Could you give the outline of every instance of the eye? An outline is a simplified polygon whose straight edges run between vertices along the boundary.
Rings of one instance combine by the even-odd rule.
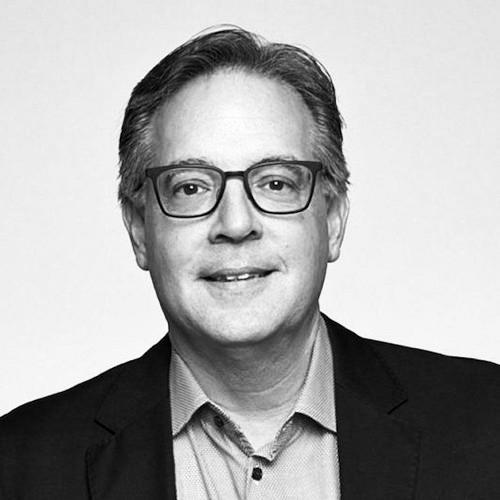
[[[179,183],[172,188],[171,192],[176,196],[180,196],[191,197],[197,195],[202,195],[208,191],[209,187],[205,185],[201,182],[182,182],[184,183]]]
[[[285,183],[283,181],[279,180],[273,180],[268,183],[268,185],[270,190],[276,191],[280,191],[285,187]]]
[[[297,189],[297,187],[293,181],[282,176],[279,177],[275,176],[267,176],[264,178],[260,179],[257,185],[261,190],[266,191],[270,191],[275,193],[284,192]]]
[[[199,192],[200,188],[201,187],[197,185],[192,183],[188,183],[190,184],[186,184],[182,185],[180,189],[182,190],[183,194],[187,195],[191,195],[196,194]]]

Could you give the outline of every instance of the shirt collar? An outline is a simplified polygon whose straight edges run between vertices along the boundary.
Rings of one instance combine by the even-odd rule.
[[[307,375],[295,406],[294,413],[301,413],[311,418],[330,431],[336,432],[336,423],[334,389],[334,374],[333,359],[329,336],[323,318],[321,317],[316,337],[314,343]]]
[[[309,365],[305,380],[296,403],[293,413],[300,413],[307,416],[332,432],[336,432],[335,404],[334,399],[334,381],[333,358],[329,339],[324,321],[321,316],[313,348]],[[172,412],[172,430],[174,438],[189,421],[197,410],[210,401],[198,383],[187,365],[176,351],[172,349],[170,369],[170,388]]]
[[[190,369],[173,347],[172,351],[170,367],[170,390],[171,400],[172,430],[174,438],[188,422],[196,411],[206,403],[210,401],[196,380]]]

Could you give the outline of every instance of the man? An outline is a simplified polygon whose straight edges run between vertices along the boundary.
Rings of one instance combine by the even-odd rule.
[[[343,156],[341,122],[330,77],[314,58],[296,47],[268,43],[236,27],[209,33],[189,41],[162,60],[134,89],[125,114],[120,141],[120,194],[123,216],[139,267],[148,270],[169,326],[169,335],[139,359],[128,362],[67,391],[17,408],[0,421],[0,498],[47,499],[283,498],[364,499],[495,498],[500,490],[500,400],[498,367],[492,363],[454,358],[360,338],[319,313],[318,301],[328,263],[338,258],[348,212],[347,191],[348,175]]]

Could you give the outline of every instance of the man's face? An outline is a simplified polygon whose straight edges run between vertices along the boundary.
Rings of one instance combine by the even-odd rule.
[[[318,181],[310,207],[303,212],[287,215],[273,215],[260,212],[247,197],[241,178],[228,178],[224,195],[217,209],[212,214],[192,219],[172,218],[163,214],[154,195],[151,181],[147,181],[146,205],[143,217],[137,212],[125,216],[139,265],[149,270],[159,299],[169,324],[173,342],[188,342],[199,347],[213,342],[219,345],[247,345],[281,334],[285,335],[308,327],[315,314],[328,260],[336,260],[341,240],[345,215],[344,204],[329,204]],[[297,92],[277,82],[240,72],[219,72],[190,82],[168,101],[155,119],[156,165],[163,166],[189,160],[201,160],[225,170],[244,170],[266,159],[316,160],[312,146],[313,119]]]

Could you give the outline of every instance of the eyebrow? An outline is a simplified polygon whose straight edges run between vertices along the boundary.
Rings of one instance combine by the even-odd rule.
[[[256,165],[263,163],[267,163],[279,161],[295,161],[298,159],[293,155],[278,155],[274,156],[266,157],[255,163],[253,164]]]
[[[164,166],[194,166],[198,165],[210,167],[217,167],[217,165],[203,157],[200,158],[193,157],[171,162]],[[265,157],[257,161],[251,163],[248,167],[267,163],[283,161],[297,161],[297,157],[294,155],[274,155]]]
[[[196,158],[192,157],[194,158],[189,158],[181,160],[177,160],[169,163],[164,166],[194,166],[198,165],[207,166],[215,166],[213,163],[203,158]]]

